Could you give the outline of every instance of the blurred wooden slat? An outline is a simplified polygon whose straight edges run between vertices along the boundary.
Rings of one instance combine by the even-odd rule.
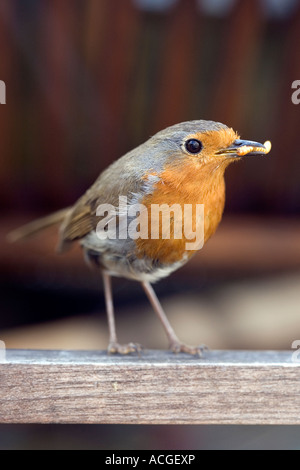
[[[166,21],[165,30],[165,37],[162,49],[160,61],[158,65],[159,69],[158,74],[159,78],[158,89],[155,100],[154,123],[154,130],[157,131],[177,122],[188,120],[190,107],[190,101],[193,100],[193,94],[191,88],[193,81],[193,75],[195,56],[195,49],[202,46],[195,43],[195,35],[197,28],[201,28],[202,17],[197,8],[196,0],[180,0],[171,11]]]
[[[159,103],[155,96],[157,88],[157,82],[161,73],[159,65],[165,34],[165,24],[166,20],[165,16],[157,14],[150,14],[142,13],[139,18],[140,24],[140,30],[137,39],[138,43],[136,48],[136,52],[130,86],[128,92],[127,100],[128,122],[126,127],[128,130],[128,143],[131,144],[128,148],[134,147],[149,138],[153,124],[153,113],[158,109]]]
[[[107,29],[110,28],[110,22],[108,21],[109,15],[108,13],[109,9],[109,1],[89,0],[84,2],[85,6],[85,18],[84,43],[86,62],[89,68],[93,70],[98,63],[99,59],[103,53],[103,48],[108,47],[106,40]]]
[[[40,87],[39,140],[40,144],[39,153],[36,157],[37,186],[45,204],[64,204],[68,197],[69,187],[68,168],[70,160],[69,149],[70,142],[71,104],[76,98],[75,88],[76,58],[76,51],[74,41],[74,24],[76,11],[73,0],[46,0],[40,4],[39,15],[39,32],[40,40],[39,51],[42,69]]]
[[[97,94],[95,98],[96,105],[99,109],[99,115],[100,121],[93,122],[94,129],[92,134],[94,139],[92,153],[91,168],[96,172],[104,168],[113,160],[119,157],[123,149],[122,143],[127,140],[124,137],[124,126],[127,121],[126,108],[128,96],[129,83],[137,47],[137,36],[140,24],[139,19],[139,13],[130,0],[116,0],[112,2],[108,2],[106,10],[106,21],[109,26],[105,30],[105,43],[99,54],[93,56],[96,61],[94,65],[97,84]]]
[[[264,23],[260,6],[260,2],[256,0],[238,0],[231,15],[223,25],[224,29],[224,41],[220,45],[220,55],[216,59],[214,83],[215,89],[212,98],[211,116],[215,120],[223,122],[233,127],[241,130],[245,116],[247,99],[251,99],[251,75],[262,39],[262,34]]]
[[[300,64],[299,55],[295,49],[295,45],[300,43],[300,4],[297,10],[290,22],[284,46],[284,52],[279,73],[280,81],[280,93],[277,97],[277,104],[274,134],[275,161],[272,168],[270,176],[266,184],[269,194],[273,194],[274,202],[279,209],[285,211],[285,204],[292,206],[290,210],[300,210],[300,186],[299,182],[300,166],[298,142],[299,138],[300,105],[295,105],[292,101],[292,83],[296,80],[300,78]]]

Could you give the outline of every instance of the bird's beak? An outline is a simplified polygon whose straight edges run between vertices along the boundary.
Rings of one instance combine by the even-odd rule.
[[[271,149],[271,142],[267,141],[263,144],[256,142],[245,140],[236,139],[231,146],[220,150],[216,152],[216,155],[221,156],[229,157],[230,158],[241,157],[246,155],[251,156],[260,155],[264,155],[269,153]]]

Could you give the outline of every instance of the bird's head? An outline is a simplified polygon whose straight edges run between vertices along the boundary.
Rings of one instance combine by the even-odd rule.
[[[210,121],[198,120],[200,121],[189,121],[174,125],[160,132],[154,136],[155,141],[165,148],[166,166],[173,165],[177,166],[184,162],[189,164],[196,169],[205,167],[209,168],[213,171],[220,168],[221,173],[231,163],[245,156],[262,155],[269,153],[271,146],[270,141],[263,144],[257,142],[245,140],[241,140],[239,135],[232,129],[221,123]]]

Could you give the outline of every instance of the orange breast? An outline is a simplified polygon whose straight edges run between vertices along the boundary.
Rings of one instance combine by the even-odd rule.
[[[166,208],[175,205],[177,210],[181,208],[181,213],[184,215],[185,205],[189,205],[192,213],[191,227],[194,234],[199,223],[196,219],[196,204],[204,204],[204,243],[212,236],[221,220],[225,201],[225,190],[224,173],[225,167],[216,171],[215,165],[195,166],[194,162],[187,162],[183,165],[175,166],[164,171],[160,176],[161,180],[155,184],[154,192],[146,196],[141,203],[147,207],[148,229],[148,238],[137,238],[136,243],[138,254],[139,259],[145,256],[163,263],[170,264],[180,261],[185,257],[189,259],[197,250],[187,249],[188,244],[196,241],[196,236],[192,240],[184,224],[184,216],[182,220],[181,233],[179,233],[178,221],[180,222],[177,211],[175,216],[171,211],[171,219],[169,210],[162,210],[159,215],[159,220],[153,216],[152,208],[154,204],[154,215],[157,215],[157,205],[166,204]],[[153,224],[159,227],[159,239],[153,239]],[[171,238],[164,238],[165,235],[170,235],[165,231],[168,224]],[[154,232],[157,232],[156,226]]]

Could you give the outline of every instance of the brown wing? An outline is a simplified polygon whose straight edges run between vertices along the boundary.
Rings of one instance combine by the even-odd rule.
[[[136,193],[140,192],[143,181],[130,172],[125,172],[122,163],[122,159],[120,159],[101,175],[91,188],[82,196],[67,215],[61,227],[58,250],[63,251],[69,246],[70,242],[81,239],[96,228],[100,218],[96,215],[97,207],[101,204],[110,204],[116,207],[119,205],[119,195],[123,195],[128,196],[132,193]]]
[[[61,227],[60,234],[60,238],[58,248],[59,251],[64,251],[73,241],[81,239],[96,228],[99,219],[96,215],[96,210],[98,206],[105,198],[102,201],[101,193],[93,191],[93,186],[83,197],[79,199],[67,216]]]
[[[87,204],[77,205],[74,208],[68,215],[65,221],[62,226],[61,233],[61,242],[70,242],[83,237],[90,232],[93,228],[93,217],[91,205]]]

